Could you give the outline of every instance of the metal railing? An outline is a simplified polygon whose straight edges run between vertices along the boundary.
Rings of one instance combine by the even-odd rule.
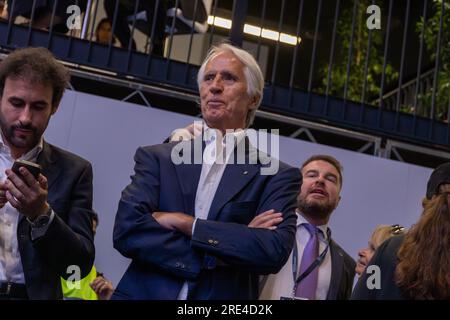
[[[422,100],[416,98],[424,95],[428,92],[432,92],[433,84],[433,77],[435,72],[434,70],[430,70],[420,75],[419,80],[414,79],[405,83],[399,88],[397,88],[385,94],[380,98],[378,98],[370,103],[373,105],[379,105],[381,100],[383,100],[383,104],[387,110],[397,110],[397,106],[403,106],[405,112],[414,112],[414,105],[416,104],[417,113],[419,114],[426,115],[427,107]]]
[[[7,49],[35,45],[46,46],[62,59],[75,64],[107,70],[131,81],[137,80],[190,92],[196,92],[195,74],[210,45],[225,39],[242,46],[254,54],[262,68],[267,82],[263,107],[288,115],[321,121],[383,134],[397,134],[413,140],[432,141],[442,145],[450,145],[450,125],[448,121],[450,106],[450,50],[446,44],[450,41],[450,30],[442,28],[450,22],[450,0],[444,0],[348,0],[174,0],[134,1],[112,0],[53,0],[48,8],[36,7],[36,1],[10,0],[8,4],[8,14],[0,24],[0,46]],[[113,31],[105,43],[96,30],[106,17]]]

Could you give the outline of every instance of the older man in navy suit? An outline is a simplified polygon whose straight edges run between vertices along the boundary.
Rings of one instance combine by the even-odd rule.
[[[284,265],[293,247],[296,224],[295,206],[301,180],[299,170],[282,163],[277,166],[277,170],[269,170],[277,160],[268,156],[252,157],[259,153],[246,136],[246,129],[251,123],[261,101],[264,82],[261,71],[253,57],[245,51],[227,44],[222,44],[210,51],[199,71],[198,78],[203,119],[202,135],[192,140],[138,148],[135,157],[135,173],[130,184],[124,189],[119,205],[114,228],[114,245],[117,250],[132,261],[115,291],[113,299],[257,299],[259,291],[259,275],[275,273]],[[261,220],[258,228],[248,225],[259,213],[281,221],[276,228],[266,228]]]

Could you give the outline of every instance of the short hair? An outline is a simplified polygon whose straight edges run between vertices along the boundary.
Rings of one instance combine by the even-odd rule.
[[[248,127],[252,124],[255,117],[256,111],[260,105],[263,97],[264,77],[258,63],[252,55],[246,51],[242,49],[227,43],[222,43],[218,45],[211,47],[198,72],[197,79],[197,83],[199,88],[203,81],[205,69],[209,61],[224,52],[231,51],[244,66],[244,73],[246,78],[247,88],[247,94],[251,97],[258,97],[255,109],[250,110],[247,116],[246,123],[246,127]]]
[[[340,186],[342,187],[343,183],[343,174],[342,176],[343,171],[343,167],[337,159],[332,156],[328,155],[313,155],[305,161],[302,165],[300,170],[302,171],[305,166],[314,161],[323,161],[327,162],[336,168],[337,172],[338,170]]]
[[[52,107],[57,107],[61,101],[65,88],[69,86],[70,76],[68,69],[61,63],[57,61],[50,51],[41,47],[36,48],[30,48],[18,49],[8,55],[0,64],[0,95],[2,97],[6,80],[9,77],[22,79],[34,83],[38,83],[44,85],[49,85],[53,88],[52,97]]]

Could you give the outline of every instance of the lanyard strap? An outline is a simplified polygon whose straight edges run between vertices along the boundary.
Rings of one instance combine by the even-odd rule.
[[[315,268],[319,267],[324,260],[329,248],[331,241],[331,231],[328,227],[327,232],[327,244],[325,248],[322,252],[306,270],[297,278],[298,260],[298,252],[297,241],[294,242],[293,255],[292,261],[293,275],[294,284],[293,293],[294,297],[298,284],[312,272]]]

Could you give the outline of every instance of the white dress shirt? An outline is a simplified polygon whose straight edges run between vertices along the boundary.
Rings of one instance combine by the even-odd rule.
[[[25,283],[25,281],[17,239],[17,231],[20,213],[8,202],[0,210],[0,281],[4,282]],[[4,182],[6,178],[5,170],[12,167],[14,159],[11,155],[10,149],[3,141],[2,135],[0,133],[0,181]],[[43,139],[41,138],[40,142],[31,150],[18,159],[31,161],[35,162],[43,147]],[[36,228],[32,229],[32,238],[35,239],[44,234],[54,217],[54,212],[52,212],[49,223],[43,228]]]
[[[245,136],[245,130],[239,130],[233,133],[229,133],[224,135],[221,141],[219,141],[220,137],[215,129],[210,128],[204,123],[204,138],[206,146],[203,152],[203,161],[195,201],[195,219],[192,230],[194,233],[195,227],[195,221],[198,219],[207,219],[211,205],[231,154],[235,147]],[[178,300],[186,300],[188,292],[188,284],[185,282],[178,296]],[[227,146],[227,142],[234,141],[233,147]]]
[[[261,291],[260,299],[265,300],[278,300],[282,297],[287,297],[292,298],[294,285],[293,272],[292,251],[289,258],[284,266],[277,274],[268,276]],[[318,286],[316,290],[316,300],[325,300],[327,296],[330,285],[332,265],[330,250],[329,248],[324,259],[319,267],[318,274]],[[298,253],[297,276],[298,278],[303,252],[311,236],[307,229],[302,224],[309,222],[298,212],[296,239]],[[327,243],[327,233],[328,225],[322,225],[317,227],[323,232],[319,232],[319,255],[325,250]]]

